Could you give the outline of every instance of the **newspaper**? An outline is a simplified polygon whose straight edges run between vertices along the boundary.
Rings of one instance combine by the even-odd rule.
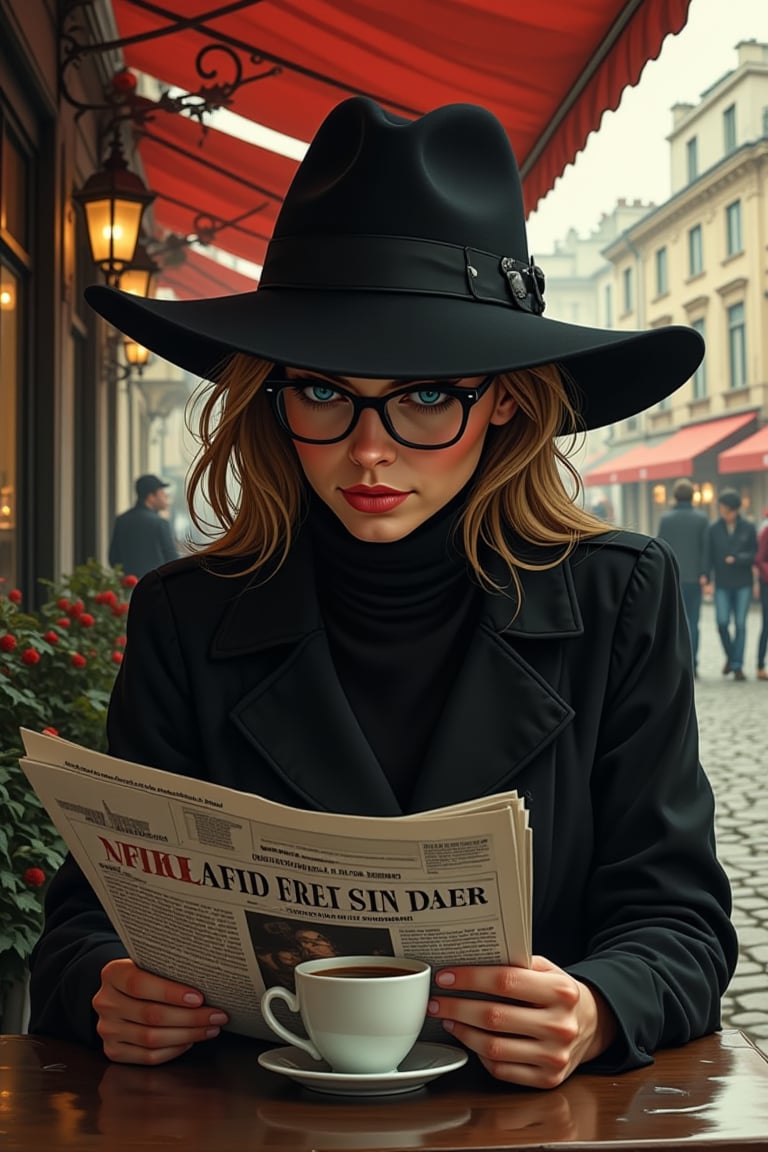
[[[250,794],[111,757],[53,736],[22,730],[26,755],[20,762],[27,778],[98,897],[132,960],[142,968],[200,989],[208,1003],[228,1012],[232,1032],[275,1040],[260,1013],[260,994],[273,983],[292,988],[295,963],[322,955],[382,954],[423,959],[435,968],[453,964],[513,964],[528,967],[531,961],[532,833],[522,799],[513,791],[415,815],[383,818],[300,810]]]

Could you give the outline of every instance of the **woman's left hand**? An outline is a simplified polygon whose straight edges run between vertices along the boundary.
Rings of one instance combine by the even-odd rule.
[[[534,956],[530,969],[511,966],[472,966],[441,969],[436,975],[436,985],[451,990],[451,996],[432,996],[428,1015],[442,1019],[445,1030],[478,1055],[485,1068],[497,1079],[521,1085],[547,1089],[558,1086],[581,1064],[606,1050],[616,1035],[616,1020],[600,994],[576,980],[544,957]],[[483,993],[489,1000],[464,999],[455,994],[464,991]]]

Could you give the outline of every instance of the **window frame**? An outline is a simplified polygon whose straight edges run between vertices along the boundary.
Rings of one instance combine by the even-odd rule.
[[[727,342],[728,354],[728,385],[729,391],[739,390],[748,386],[747,363],[746,312],[744,300],[740,300],[729,306],[726,311]],[[738,320],[734,317],[738,311]]]
[[[692,397],[694,401],[703,400],[708,399],[708,386],[706,364],[706,354],[692,377]],[[706,340],[706,319],[702,316],[691,321],[691,327],[696,331]]]
[[[730,257],[740,254],[744,251],[743,238],[742,204],[740,198],[725,206],[726,256]]]
[[[688,266],[689,278],[702,274],[704,270],[703,232],[702,225],[699,223],[692,226],[688,231]]]

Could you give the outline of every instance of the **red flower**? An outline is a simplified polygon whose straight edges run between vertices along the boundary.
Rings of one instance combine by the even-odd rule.
[[[16,604],[20,604],[22,600],[22,592],[18,589],[12,589],[8,594],[8,600]]]
[[[63,617],[56,621],[57,626],[63,628],[69,628],[71,623],[69,617]]]
[[[69,600],[65,598],[62,598],[57,601],[57,605],[59,609],[65,612],[69,610],[71,605]]]
[[[114,651],[111,655],[111,660],[118,665],[122,663],[123,659],[123,653],[118,651]]]
[[[103,604],[111,606],[117,603],[118,599],[116,593],[110,589],[97,594],[94,599],[97,604]]]
[[[129,603],[120,602],[112,606],[111,611],[114,616],[119,617],[125,615],[129,609]]]
[[[80,669],[84,668],[87,664],[86,658],[77,652],[72,655],[71,659],[71,663],[73,667]]]
[[[124,635],[120,635],[115,639],[115,644],[120,647],[124,647],[127,642],[127,637]]]
[[[44,634],[44,639],[50,643],[55,644],[59,642],[59,637],[57,633],[51,630]]]
[[[92,627],[95,622],[95,618],[92,614],[85,612],[79,613],[79,621],[82,626],[87,627]]]
[[[80,616],[83,611],[85,606],[82,600],[78,600],[71,604],[69,610],[68,608],[69,615],[76,618]]]
[[[36,665],[41,659],[40,654],[35,648],[27,648],[22,652],[21,657],[22,662],[28,665]]]
[[[11,634],[4,634],[0,639],[0,651],[7,652],[13,651],[17,645],[17,639]]]
[[[123,587],[130,588],[134,587],[138,582],[138,578],[134,575],[128,574],[121,579],[121,583]]]
[[[28,887],[39,888],[45,883],[46,877],[42,869],[35,867],[31,867],[26,869],[23,875],[23,881]]]
[[[59,735],[58,729],[51,726],[47,726],[42,729],[42,733],[48,735],[55,736]]]

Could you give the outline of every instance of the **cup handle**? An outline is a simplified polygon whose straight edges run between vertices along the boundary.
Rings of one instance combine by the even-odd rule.
[[[265,991],[261,999],[261,1007],[262,1013],[270,1029],[287,1042],[306,1051],[316,1060],[321,1062],[323,1058],[311,1041],[304,1037],[298,1036],[289,1030],[275,1018],[270,1005],[273,999],[282,999],[287,1003],[290,1010],[295,1013],[299,1013],[299,1001],[297,996],[288,990],[279,986],[273,986]]]

